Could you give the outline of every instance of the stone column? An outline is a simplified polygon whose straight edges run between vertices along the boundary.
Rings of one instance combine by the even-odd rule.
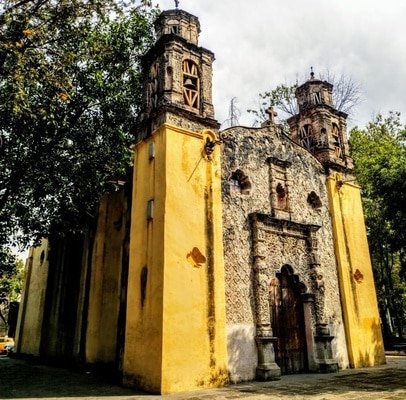
[[[338,372],[338,362],[333,358],[331,342],[335,338],[330,333],[328,326],[325,322],[324,311],[325,299],[324,292],[325,290],[323,273],[320,268],[320,264],[317,252],[318,252],[318,242],[314,232],[311,232],[308,242],[310,257],[310,269],[313,280],[313,291],[315,298],[315,308],[316,330],[316,334],[314,338],[316,350],[316,369],[323,373]],[[309,360],[309,369],[311,364]]]
[[[265,261],[265,256],[266,250],[264,244],[264,239],[254,219],[254,285],[254,289],[256,308],[256,339],[258,355],[258,365],[256,371],[256,379],[263,381],[280,379],[281,372],[280,367],[276,364],[275,359],[274,343],[278,340],[273,335],[271,324],[269,301],[269,278],[267,273],[269,267]]]
[[[312,321],[312,310],[314,303],[314,295],[311,293],[304,293],[300,296],[302,296],[304,315],[305,332],[308,363],[308,367],[310,371],[315,372],[318,370],[315,358],[314,340],[313,336]]]
[[[258,365],[256,371],[256,379],[262,381],[279,379],[281,374],[279,366],[275,363],[275,358],[274,343],[276,342],[277,338],[273,336],[271,324],[269,302],[269,281],[265,271],[266,266],[264,261],[262,258],[256,257],[254,266],[255,274],[255,281],[254,285],[255,289],[256,309],[256,339],[258,355]]]

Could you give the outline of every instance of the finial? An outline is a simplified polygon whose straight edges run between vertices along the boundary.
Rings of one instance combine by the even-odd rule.
[[[174,0],[175,2],[175,6],[177,10],[179,6],[179,0]]]
[[[311,67],[311,70],[310,77],[312,81],[314,78],[314,73],[312,65]]]

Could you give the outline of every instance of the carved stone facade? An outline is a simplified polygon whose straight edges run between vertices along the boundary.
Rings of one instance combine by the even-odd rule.
[[[230,375],[234,381],[254,378],[267,379],[277,377],[279,373],[273,352],[278,345],[271,326],[270,293],[271,282],[285,266],[294,275],[301,292],[305,320],[304,335],[307,370],[334,370],[338,365],[346,368],[348,361],[339,291],[332,228],[329,212],[325,170],[319,161],[307,150],[296,144],[273,125],[258,129],[238,127],[228,129],[222,133],[223,143],[223,214],[226,280],[226,303],[229,349],[244,348],[245,359],[237,362],[230,357]],[[244,177],[243,182],[234,179],[237,171]],[[243,184],[251,189],[245,191]]]

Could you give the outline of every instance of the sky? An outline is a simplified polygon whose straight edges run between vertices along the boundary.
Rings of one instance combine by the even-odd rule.
[[[312,66],[316,77],[329,71],[337,76],[345,75],[361,86],[362,101],[353,112],[348,124],[350,128],[354,126],[362,127],[379,113],[386,113],[391,110],[402,112],[402,122],[406,120],[406,0],[179,0],[179,7],[199,18],[201,26],[199,45],[213,51],[216,57],[213,70],[213,99],[217,120],[222,123],[229,118],[229,108],[231,99],[236,96],[236,105],[241,113],[239,120],[241,125],[252,125],[254,117],[245,110],[255,107],[258,101],[258,94],[272,89],[281,84],[304,83],[309,77]],[[162,10],[174,8],[174,0],[157,0]]]

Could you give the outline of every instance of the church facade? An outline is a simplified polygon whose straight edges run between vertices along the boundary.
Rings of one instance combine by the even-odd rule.
[[[346,134],[346,115],[334,109],[332,102],[332,85],[313,76],[296,90],[299,113],[289,119],[290,135],[286,135],[274,121],[274,113],[261,128],[232,127],[220,132],[212,104],[212,74],[213,52],[198,46],[200,27],[197,17],[178,9],[163,12],[156,21],[157,42],[144,58],[145,87],[143,112],[135,129],[134,165],[131,177],[123,188],[101,199],[97,224],[83,237],[44,240],[40,247],[32,249],[27,264],[27,279],[20,310],[16,337],[18,354],[101,366],[121,376],[124,384],[157,393],[169,393],[254,379],[273,380],[284,374],[308,372],[335,372],[342,368],[380,365],[385,362],[374,283],[368,249],[359,188],[355,182]]]

